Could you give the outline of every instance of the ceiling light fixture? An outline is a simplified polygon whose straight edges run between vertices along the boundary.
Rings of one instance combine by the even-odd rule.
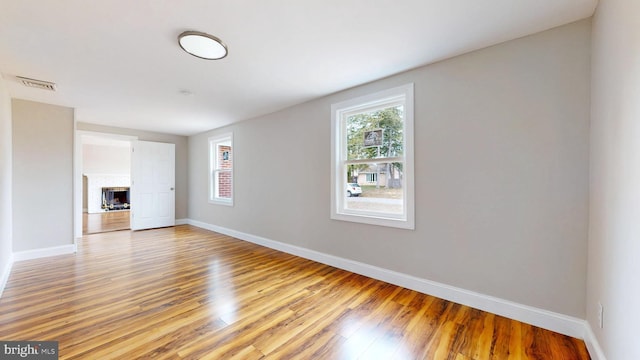
[[[228,53],[226,45],[221,40],[214,36],[202,32],[194,31],[185,31],[178,36],[178,41],[181,48],[186,52],[196,57],[209,60],[215,60],[224,58]]]

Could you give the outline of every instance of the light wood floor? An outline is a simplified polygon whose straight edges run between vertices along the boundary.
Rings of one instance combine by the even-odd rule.
[[[0,303],[0,340],[58,340],[61,359],[334,359],[589,359],[582,341],[379,281],[190,226],[134,232],[120,231],[85,236],[76,255],[67,255],[15,263]]]
[[[111,211],[100,213],[95,213],[91,214],[87,213],[83,213],[83,235],[97,233],[121,230],[130,229],[130,210],[125,210],[123,211]]]

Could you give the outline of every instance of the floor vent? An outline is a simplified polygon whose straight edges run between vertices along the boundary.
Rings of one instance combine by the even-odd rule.
[[[54,91],[56,91],[56,83],[40,80],[34,79],[18,76],[16,76],[18,80],[20,80],[21,81],[23,85],[30,87],[37,88],[45,90]]]

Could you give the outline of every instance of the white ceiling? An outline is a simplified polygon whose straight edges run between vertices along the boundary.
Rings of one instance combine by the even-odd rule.
[[[190,135],[271,112],[318,97],[440,60],[591,16],[598,0],[271,0],[119,0],[97,1],[75,0],[0,0],[0,70],[12,97],[74,107],[77,121],[185,135]],[[186,30],[206,32],[221,38],[229,47],[229,56],[219,61],[206,61],[187,55],[177,45],[177,35]],[[16,75],[56,82],[57,92],[26,88],[15,80]],[[185,89],[193,95],[181,94]]]

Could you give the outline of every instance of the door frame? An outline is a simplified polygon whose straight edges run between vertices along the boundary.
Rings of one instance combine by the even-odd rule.
[[[83,236],[82,231],[83,221],[82,216],[83,208],[82,204],[83,194],[83,188],[82,169],[83,160],[82,137],[87,135],[101,137],[114,140],[125,141],[131,142],[138,139],[138,136],[124,135],[74,129],[74,147],[73,170],[73,208],[74,230],[74,246],[77,250],[78,241]]]

